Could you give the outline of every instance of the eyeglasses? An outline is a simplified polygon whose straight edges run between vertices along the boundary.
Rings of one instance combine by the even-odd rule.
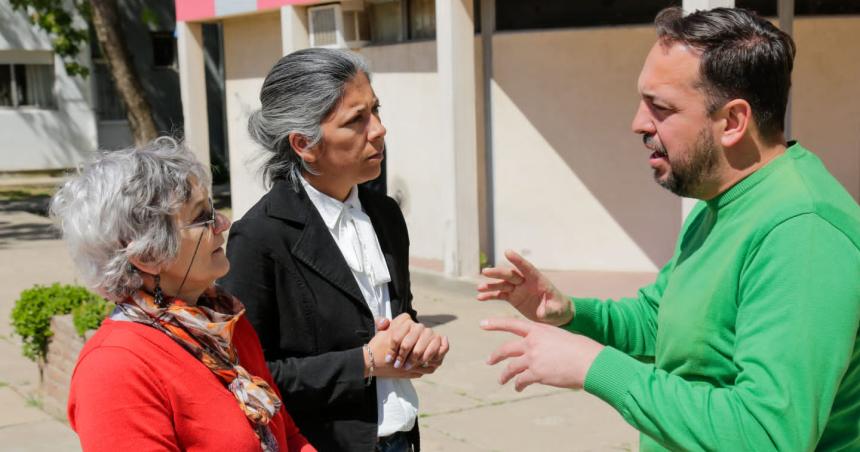
[[[208,199],[209,205],[209,210],[202,212],[195,222],[181,227],[182,230],[189,229],[193,229],[201,227],[214,227],[217,223],[218,216],[214,208],[213,201],[211,197]]]

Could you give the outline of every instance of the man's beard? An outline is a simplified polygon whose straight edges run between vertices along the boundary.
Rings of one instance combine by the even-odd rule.
[[[711,178],[714,171],[718,164],[718,152],[712,132],[705,126],[699,133],[692,149],[690,149],[675,160],[670,160],[669,155],[662,143],[657,143],[656,149],[665,156],[670,166],[670,172],[664,180],[660,179],[655,168],[654,177],[658,184],[677,195],[687,197],[695,197],[701,189],[704,182]]]

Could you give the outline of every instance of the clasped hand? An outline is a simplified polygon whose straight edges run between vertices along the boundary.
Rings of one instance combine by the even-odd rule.
[[[374,368],[374,376],[388,378],[417,378],[434,372],[442,363],[449,349],[448,339],[420,323],[414,322],[408,314],[404,313],[391,320],[385,319],[379,319],[376,324],[377,332],[368,345],[370,352],[365,351],[365,376],[370,372],[370,356],[372,353]]]

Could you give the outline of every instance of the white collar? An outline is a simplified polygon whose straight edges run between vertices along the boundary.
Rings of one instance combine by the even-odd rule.
[[[387,265],[370,218],[363,210],[358,195],[358,186],[353,186],[346,200],[342,202],[323,193],[315,188],[302,177],[301,181],[310,199],[334,238],[347,264],[353,272],[366,275],[375,286],[389,282],[390,276]]]
[[[358,189],[356,185],[352,187],[346,200],[342,202],[326,194],[321,192],[314,187],[302,176],[300,179],[303,186],[310,199],[319,212],[325,224],[329,230],[333,230],[344,209],[348,207],[361,211],[362,207],[358,195]]]

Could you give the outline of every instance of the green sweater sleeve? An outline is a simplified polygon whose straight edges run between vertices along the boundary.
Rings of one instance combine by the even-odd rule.
[[[571,298],[575,313],[572,321],[562,327],[569,331],[587,336],[605,345],[611,346],[633,356],[653,357],[657,328],[657,312],[660,300],[673,266],[674,258],[661,270],[655,282],[640,289],[636,298],[625,298],[605,301],[592,298]]]
[[[860,268],[860,252],[844,234],[816,215],[806,214],[791,219],[774,228],[748,258],[739,284],[734,361],[739,372],[733,386],[715,387],[707,383],[689,381],[638,361],[610,347],[601,352],[586,376],[585,389],[610,403],[632,425],[665,447],[686,450],[810,450],[815,448],[830,414],[836,392],[845,374],[860,326],[860,286],[856,283]]]

